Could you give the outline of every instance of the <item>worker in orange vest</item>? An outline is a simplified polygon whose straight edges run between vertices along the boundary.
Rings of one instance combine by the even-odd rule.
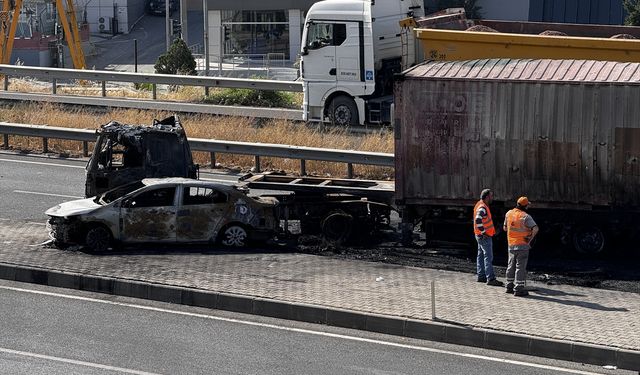
[[[529,292],[525,290],[526,270],[532,240],[537,235],[539,228],[531,216],[526,212],[530,205],[528,198],[523,196],[518,199],[516,208],[507,212],[503,228],[507,232],[508,244],[508,264],[506,274],[506,293],[512,293],[516,296],[527,296]]]
[[[493,199],[493,192],[489,189],[484,189],[481,193],[480,199],[476,204],[474,208],[474,232],[476,240],[478,244],[477,263],[477,282],[485,282],[489,285],[494,286],[503,286],[504,284],[496,279],[492,264],[493,258],[493,253],[492,238],[496,233],[489,206]]]

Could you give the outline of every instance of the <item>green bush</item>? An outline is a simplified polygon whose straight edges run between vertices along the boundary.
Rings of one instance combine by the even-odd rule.
[[[623,4],[626,14],[625,21],[625,25],[632,26],[640,26],[640,0],[623,0]]]
[[[234,105],[245,106],[264,107],[287,108],[298,108],[294,94],[286,92],[264,90],[244,89],[238,89],[233,88],[229,89],[222,89],[213,93],[204,99],[205,103],[221,105]]]
[[[153,84],[151,83],[134,83],[134,88],[137,90],[148,91],[152,91],[153,87]]]
[[[156,73],[161,74],[171,74],[192,75],[196,75],[196,62],[191,52],[185,42],[181,39],[176,39],[171,45],[168,51],[160,56],[154,66]]]

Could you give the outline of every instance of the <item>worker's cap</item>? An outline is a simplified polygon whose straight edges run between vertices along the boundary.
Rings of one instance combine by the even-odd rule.
[[[480,198],[484,200],[487,196],[488,196],[493,192],[489,189],[483,189],[481,193]]]
[[[523,207],[528,206],[530,202],[526,196],[521,196],[523,197],[518,198],[517,203],[518,205]]]

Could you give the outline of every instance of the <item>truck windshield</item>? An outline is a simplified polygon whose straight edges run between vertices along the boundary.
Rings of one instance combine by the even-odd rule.
[[[129,193],[139,189],[146,185],[141,181],[137,181],[131,183],[120,186],[114,189],[108,191],[96,197],[96,203],[104,205],[110,203],[115,200]]]

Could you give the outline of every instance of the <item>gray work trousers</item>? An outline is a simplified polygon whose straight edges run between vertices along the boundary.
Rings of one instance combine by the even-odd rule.
[[[530,250],[508,250],[508,264],[506,272],[506,276],[507,286],[516,284],[514,290],[519,290],[525,288],[526,274],[526,268],[528,260]]]

